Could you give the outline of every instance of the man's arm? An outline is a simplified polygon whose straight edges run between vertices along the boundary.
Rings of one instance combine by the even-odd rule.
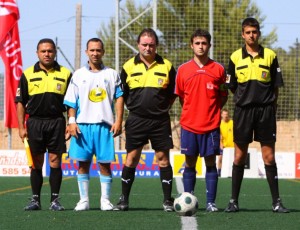
[[[69,135],[73,136],[77,138],[78,138],[78,134],[82,133],[81,132],[76,122],[76,109],[69,107],[68,108],[68,119],[69,117],[68,127],[66,129],[66,141],[69,137]]]
[[[113,132],[113,136],[115,137],[121,134],[122,132],[122,125],[124,109],[124,100],[123,96],[121,96],[117,98],[115,103],[116,113],[116,117],[115,122],[112,126],[110,131]]]
[[[235,65],[231,59],[229,61],[227,74],[226,79],[226,85],[229,90],[233,93],[235,93],[235,92],[237,88],[237,79],[235,75]]]
[[[274,90],[275,98],[274,103],[275,111],[277,111],[277,106],[278,106],[277,102],[279,94],[279,90],[278,87],[275,87]]]
[[[23,142],[24,139],[27,135],[27,131],[25,127],[25,106],[20,102],[18,102],[17,105],[17,115],[19,130],[19,135]]]
[[[124,68],[123,67],[120,75],[121,82],[121,86],[123,93],[124,100],[126,100],[128,96],[129,92],[129,87],[127,83],[126,84],[127,74]]]
[[[23,141],[26,136],[27,138],[27,130],[25,126],[25,125],[26,105],[29,99],[28,91],[28,87],[26,78],[23,72],[22,74],[19,82],[18,89],[16,95],[15,101],[17,104],[17,115],[19,131],[19,135],[22,140]]]
[[[176,99],[177,95],[175,93],[176,76],[176,74],[177,74],[175,69],[172,65],[170,72],[169,70],[169,80],[170,82],[168,86],[169,94],[171,95],[170,98],[170,105],[172,106],[174,102]]]
[[[277,110],[277,102],[279,94],[279,87],[283,87],[284,85],[282,73],[280,68],[279,65],[277,57],[276,56],[270,68],[271,70],[270,69],[271,74],[272,84],[274,88],[274,93],[275,97],[274,104],[275,109]]]

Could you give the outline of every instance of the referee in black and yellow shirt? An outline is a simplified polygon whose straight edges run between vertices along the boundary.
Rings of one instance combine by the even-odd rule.
[[[290,212],[282,204],[279,194],[278,178],[275,157],[276,127],[276,112],[278,93],[278,87],[283,86],[283,79],[276,55],[272,50],[259,45],[259,39],[261,34],[259,22],[253,18],[246,18],[242,23],[242,37],[245,43],[243,47],[233,52],[230,58],[228,69],[227,82],[230,89],[234,94],[234,98],[235,106],[233,119],[234,129],[233,129],[235,148],[235,154],[232,171],[232,193],[230,201],[224,212],[235,212],[239,211],[239,207],[238,200],[244,172],[244,168],[249,145],[253,140],[260,142],[261,146],[262,156],[265,166],[267,180],[271,191],[272,199],[272,208],[273,212],[284,213]]]
[[[138,36],[137,43],[139,53],[126,62],[123,66],[121,77],[124,93],[124,101],[129,111],[129,115],[125,125],[126,137],[126,146],[127,154],[125,163],[122,172],[122,193],[119,201],[114,210],[127,211],[129,208],[129,195],[135,176],[135,171],[140,159],[143,147],[150,140],[152,147],[155,151],[155,155],[160,169],[160,178],[164,195],[163,206],[163,211],[174,211],[173,204],[173,199],[171,196],[172,189],[173,171],[169,159],[169,151],[173,146],[171,129],[169,111],[176,97],[174,92],[176,72],[170,61],[162,57],[155,52],[159,42],[157,35],[153,29],[149,28],[144,28]]]
[[[48,151],[50,170],[50,175],[49,180],[51,192],[50,205],[49,209],[53,211],[61,211],[65,208],[59,203],[59,193],[62,180],[61,158],[62,154],[66,152],[66,143],[65,138],[66,122],[63,113],[67,110],[63,104],[64,96],[71,77],[71,72],[66,68],[58,64],[55,60],[57,52],[55,42],[51,39],[45,38],[38,42],[36,54],[39,60],[36,64],[26,69],[22,74],[17,91],[15,102],[17,103],[17,110],[19,129],[19,135],[22,140],[27,139],[30,147],[33,160],[33,166],[31,170],[30,177],[32,192],[32,197],[25,209],[26,211],[41,210],[41,190],[43,183],[43,178],[42,171],[45,152]],[[29,116],[25,127],[25,115]]]

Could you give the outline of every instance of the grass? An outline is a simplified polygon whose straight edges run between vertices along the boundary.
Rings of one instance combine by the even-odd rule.
[[[61,189],[61,202],[65,207],[67,211],[59,212],[53,212],[48,210],[50,196],[48,178],[44,178],[44,185],[42,191],[42,211],[26,212],[22,210],[26,203],[26,199],[30,197],[31,191],[29,184],[29,178],[15,177],[0,177],[0,200],[1,204],[0,213],[0,229],[4,230],[9,229],[66,229],[128,229],[132,230],[137,229],[141,230],[146,229],[163,230],[192,229],[187,226],[182,226],[182,219],[175,213],[166,213],[162,211],[162,195],[161,186],[158,178],[136,178],[132,190],[130,200],[130,210],[127,212],[104,212],[99,210],[100,187],[98,178],[92,178],[90,182],[90,202],[91,210],[83,212],[74,212],[73,210],[79,198],[76,177],[65,177]],[[300,180],[280,180],[280,190],[284,205],[291,209],[292,212],[288,214],[279,214],[271,212],[271,199],[269,189],[265,179],[244,179],[240,197],[240,212],[236,213],[224,213],[223,211],[227,204],[230,196],[231,184],[231,179],[219,179],[217,200],[216,201],[220,211],[216,213],[205,213],[205,183],[204,179],[198,179],[196,186],[196,195],[198,198],[200,206],[195,219],[186,216],[183,220],[196,220],[199,229],[276,229],[299,229],[300,223],[299,213],[300,213]],[[114,178],[111,201],[116,203],[120,194],[121,188],[120,178]],[[174,197],[177,193],[175,183],[173,189]]]

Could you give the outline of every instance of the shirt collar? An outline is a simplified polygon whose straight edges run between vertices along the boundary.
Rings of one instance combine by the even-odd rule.
[[[164,63],[163,59],[160,55],[156,54],[154,60],[155,61],[160,64],[164,64]],[[134,59],[134,64],[143,63],[143,61],[141,59],[139,54],[137,54]]]
[[[250,54],[249,55],[246,49],[246,48],[245,44],[242,48],[242,58],[244,59],[248,57],[248,56],[252,56]],[[260,45],[259,44],[259,49],[258,56],[262,57],[263,59],[264,57],[264,47]]]
[[[40,67],[39,62],[37,62],[36,64],[35,62],[34,68],[34,72],[45,71],[45,70]],[[58,71],[60,71],[60,65],[55,61],[54,60],[53,68],[51,69]]]
[[[86,68],[90,71],[92,70],[89,64],[89,60],[86,64]],[[101,63],[100,68],[100,70],[103,70],[105,67],[103,63]]]

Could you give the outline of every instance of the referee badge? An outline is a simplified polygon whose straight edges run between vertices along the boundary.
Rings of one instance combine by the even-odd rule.
[[[264,79],[266,79],[267,75],[267,72],[263,71],[262,72],[262,76],[260,76]]]
[[[159,78],[158,81],[158,85],[162,85],[163,83],[163,79]]]
[[[61,91],[62,85],[58,83],[56,87],[57,90],[60,91]]]

